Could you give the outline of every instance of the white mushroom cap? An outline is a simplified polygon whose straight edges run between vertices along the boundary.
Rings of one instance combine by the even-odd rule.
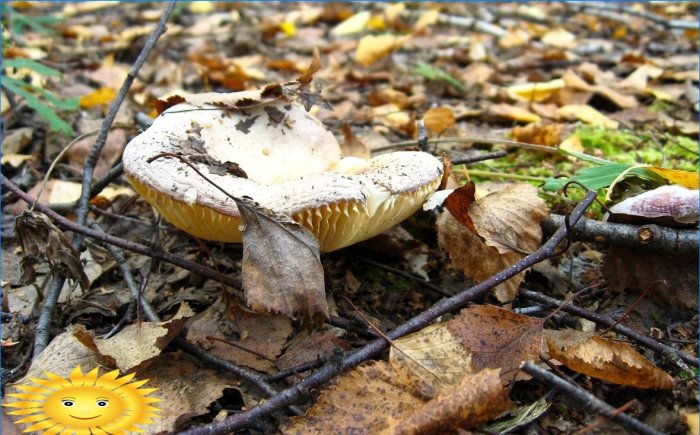
[[[240,217],[234,201],[210,184],[184,163],[170,157],[147,161],[160,153],[182,153],[204,174],[234,197],[248,196],[264,207],[290,216],[318,236],[322,252],[329,252],[372,237],[405,219],[421,207],[427,196],[436,190],[441,180],[444,165],[429,153],[407,151],[381,155],[371,159],[341,158],[340,147],[334,136],[299,104],[282,98],[265,100],[260,90],[228,94],[204,94],[185,96],[186,102],[175,105],[162,113],[147,130],[129,143],[123,155],[124,170],[135,189],[151,203],[172,224],[197,237],[224,242],[240,242],[242,237],[239,227]],[[227,172],[227,162],[233,162],[245,172],[247,179]]]

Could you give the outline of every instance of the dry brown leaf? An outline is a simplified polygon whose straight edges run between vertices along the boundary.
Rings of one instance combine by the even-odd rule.
[[[548,215],[545,203],[538,197],[536,187],[526,184],[516,184],[490,194],[469,206],[467,213],[473,222],[478,236],[472,233],[450,214],[444,212],[439,216],[436,224],[440,248],[447,252],[451,261],[450,267],[461,270],[470,278],[476,281],[480,281],[513,264],[523,257],[525,252],[532,252],[538,248],[541,238],[540,221]],[[524,275],[520,274],[495,287],[495,294],[500,301],[505,302],[513,298]]]
[[[297,80],[301,85],[303,87],[308,85],[312,80],[315,73],[321,68],[319,51],[317,47],[314,47],[313,52],[313,56],[311,61],[307,68]]]
[[[283,315],[269,315],[250,312],[243,309],[232,303],[228,306],[221,300],[217,300],[213,305],[195,318],[188,328],[187,340],[196,345],[219,357],[262,372],[271,373],[275,371],[273,362],[283,349],[288,337],[293,331],[291,320]],[[225,339],[253,352],[265,356],[267,360],[251,353],[222,342],[206,339],[207,336]]]
[[[667,373],[657,367],[628,345],[624,343],[612,341],[590,333],[568,329],[560,331],[547,331],[547,343],[549,350],[550,356],[558,360],[571,369],[584,374],[612,383],[646,389],[673,389],[673,378]]]
[[[577,105],[573,104],[561,107],[557,110],[557,114],[561,119],[568,120],[578,120],[588,124],[600,126],[611,129],[618,129],[619,123],[607,117],[589,105]]]
[[[320,260],[319,242],[312,233],[286,216],[279,215],[258,206],[251,201],[244,199],[236,199],[243,227],[243,253],[241,279],[248,304],[257,312],[276,312],[291,317],[300,314],[307,318],[319,321],[330,317],[325,294],[324,273]]]
[[[521,142],[553,147],[559,145],[562,140],[562,135],[565,129],[565,126],[561,124],[532,124],[525,126],[515,126],[511,133],[514,140]]]
[[[638,107],[638,102],[634,96],[622,94],[608,86],[602,85],[591,85],[571,70],[568,70],[563,74],[562,79],[568,88],[587,93],[591,92],[600,95],[620,108],[627,109]],[[573,101],[568,101],[567,104],[573,104]]]
[[[516,314],[509,310],[490,305],[475,305],[462,310],[459,316],[447,324],[450,331],[461,340],[462,345],[470,351],[472,355],[471,363],[473,372],[479,371],[485,368],[499,368],[504,379],[512,379],[523,361],[537,359],[541,351],[543,323],[542,319]]]
[[[383,361],[372,361],[364,364],[336,378],[336,383],[322,392],[315,405],[303,417],[294,417],[281,429],[284,434],[294,434],[299,433],[312,434],[336,433],[340,427],[347,433],[364,434],[376,433],[378,428],[385,426],[388,418],[396,418],[421,406],[433,394],[432,390],[407,369],[397,368]]]
[[[129,325],[112,337],[107,339],[98,339],[93,337],[91,346],[95,347],[99,353],[110,366],[119,368],[122,372],[133,371],[142,371],[152,363],[154,359],[160,355],[162,351],[181,331],[187,321],[194,313],[186,303],[182,303],[173,318],[167,321],[159,322],[142,322]],[[83,335],[81,341],[88,346],[88,335]]]
[[[475,374],[463,377],[459,383],[449,388],[440,391],[436,397],[409,413],[397,418],[392,417],[388,418],[388,428],[381,433],[388,434],[416,434],[447,433],[462,428],[474,428],[497,417],[509,408],[508,391],[502,384],[499,369],[484,369]]]
[[[501,104],[494,104],[489,107],[489,115],[499,118],[503,118],[514,121],[527,123],[534,122],[538,122],[542,119],[537,115],[524,108],[503,103]]]
[[[349,350],[349,344],[338,336],[334,331],[319,331],[313,333],[307,337],[289,347],[284,354],[277,358],[276,364],[279,369],[283,370],[298,366],[302,364],[316,361],[320,358],[330,357],[336,349]]]
[[[473,373],[471,352],[463,346],[461,339],[450,330],[447,322],[431,325],[417,332],[395,340],[390,350],[389,361],[396,366],[404,366],[413,372],[429,385],[437,391],[444,387],[454,385],[467,374]]]
[[[52,273],[54,273],[79,283],[84,292],[89,288],[89,281],[80,262],[80,256],[60,229],[54,225],[48,217],[42,213],[26,211],[16,218],[15,225],[15,230],[18,241],[24,252],[21,264],[24,283],[31,283],[35,281],[35,266],[44,260],[50,265]]]
[[[389,34],[384,34],[380,35],[365,35],[359,42],[355,54],[355,60],[360,64],[364,66],[370,66],[388,55],[393,51],[401,47],[404,43],[410,39],[410,35],[400,36]]]
[[[645,90],[648,86],[649,79],[657,79],[664,73],[663,69],[657,67],[649,64],[644,64],[639,67],[620,83],[617,86],[621,88],[629,88],[640,91]]]
[[[210,407],[217,399],[221,398],[225,389],[236,388],[238,382],[234,377],[222,371],[213,370],[203,367],[200,361],[189,355],[179,351],[160,355],[147,370],[139,374],[139,379],[148,379],[147,387],[158,388],[151,396],[160,399],[157,406],[161,411],[153,423],[143,427],[145,434],[152,434],[177,432],[194,417],[210,412]]]
[[[341,152],[344,157],[350,156],[368,159],[371,157],[371,152],[368,146],[362,141],[355,136],[349,124],[346,121],[343,125],[343,131],[344,139],[341,145]]]
[[[432,133],[439,134],[448,128],[452,128],[455,124],[455,115],[451,108],[444,106],[443,107],[431,108],[424,114],[423,119],[426,129]]]
[[[527,183],[516,183],[508,186],[501,190],[493,192],[478,200],[469,207],[469,213],[479,236],[483,238],[486,244],[496,248],[500,254],[511,252],[531,253],[540,246],[542,235],[539,223],[549,215],[546,204],[538,195],[537,188]]]
[[[408,96],[403,92],[390,88],[384,88],[377,91],[372,91],[368,93],[367,98],[368,102],[372,107],[381,106],[389,103],[393,103],[401,109],[405,109],[409,104]]]
[[[475,201],[475,183],[472,181],[468,181],[465,185],[453,190],[445,199],[443,204],[457,220],[471,231],[476,234],[477,231],[469,214],[469,209]]]

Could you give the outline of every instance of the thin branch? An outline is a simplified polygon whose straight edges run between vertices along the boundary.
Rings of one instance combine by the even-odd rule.
[[[520,289],[520,295],[530,300],[552,307],[560,307],[562,311],[567,312],[605,326],[610,327],[614,325],[613,330],[658,353],[668,358],[684,371],[690,371],[686,363],[690,364],[696,367],[700,366],[700,361],[695,357],[688,355],[684,352],[661,343],[630,328],[619,324],[615,325],[615,320],[607,316],[599,314],[566,302],[542,294],[537,292],[525,289]]]
[[[165,25],[176,5],[176,1],[171,1],[166,6],[153,32],[148,38],[135,62],[130,69],[117,95],[111,104],[107,115],[93,147],[84,164],[82,182],[82,188],[77,207],[77,223],[84,226],[86,222],[94,169],[106,141],[111,126],[120,107],[140,70],[159,38],[167,30]],[[82,243],[82,235],[76,234],[73,244],[78,249]]]
[[[454,143],[483,143],[495,145],[504,145],[517,147],[550,153],[559,153],[560,151],[556,148],[522,142],[506,139],[468,136],[465,136],[463,137],[448,137],[432,139],[428,140],[429,144]],[[384,151],[400,147],[417,145],[417,141],[413,140],[408,141],[394,142],[391,145],[374,149],[373,152],[377,152]]]
[[[36,359],[48,345],[51,339],[50,329],[51,323],[57,302],[65,282],[65,277],[54,276],[53,281],[46,295],[37,323],[34,342],[33,359]],[[36,208],[41,209],[39,204]]]
[[[651,250],[658,252],[690,254],[698,252],[698,229],[686,230],[678,229],[651,224],[641,226],[629,224],[596,221],[584,217],[574,226],[572,233],[574,240],[599,243],[605,243],[635,249]],[[545,234],[550,234],[563,223],[565,217],[558,215],[551,215],[549,219],[542,221],[541,225]]]
[[[668,19],[653,13],[646,11],[638,10],[623,3],[595,2],[571,1],[565,3],[575,9],[582,10],[586,9],[590,10],[592,9],[612,11],[628,15],[639,17],[653,22],[667,28],[674,29],[679,29],[698,30],[698,21],[688,21]]]
[[[500,150],[493,152],[482,154],[472,157],[459,158],[451,160],[452,165],[470,164],[498,158],[505,157],[508,153],[505,151]]]
[[[588,411],[597,413],[621,425],[632,432],[647,435],[661,435],[662,433],[632,417],[626,414],[618,412],[615,408],[600,400],[595,396],[579,386],[568,382],[530,362],[525,362],[521,367],[522,371],[528,374],[538,381],[550,386],[564,393],[563,396],[573,403]]]
[[[294,403],[338,374],[354,367],[381,353],[387,346],[387,341],[381,338],[371,342],[362,348],[336,363],[332,361],[321,368],[312,375],[291,387],[272,397],[260,405],[238,414],[230,416],[222,421],[208,424],[188,430],[182,433],[190,435],[230,433],[237,429],[248,426],[277,410]],[[558,246],[567,236],[566,227],[561,227],[540,249],[475,286],[469,288],[450,298],[442,300],[387,334],[389,338],[393,340],[426,327],[439,317],[463,307],[471,301],[486,294],[499,284],[534,265],[554,255]],[[576,222],[596,197],[596,192],[589,191],[571,213],[571,221]]]

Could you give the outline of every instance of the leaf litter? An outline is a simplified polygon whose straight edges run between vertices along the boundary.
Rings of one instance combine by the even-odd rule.
[[[462,143],[429,143],[429,148],[448,159],[486,150],[476,135],[489,139],[516,140],[566,151],[546,156],[511,147],[508,158],[468,167],[475,175],[458,165],[452,178],[459,186],[471,178],[474,198],[448,201],[434,226],[426,214],[416,215],[403,226],[411,232],[411,249],[367,245],[322,258],[295,225],[249,206],[249,243],[244,248],[198,243],[162,223],[154,224],[152,211],[130,191],[104,195],[99,208],[118,217],[93,212],[108,233],[134,241],[154,240],[161,247],[184,258],[219,269],[245,283],[240,289],[230,289],[143,256],[126,255],[139,280],[146,276],[145,295],[167,320],[157,326],[126,316],[132,324],[110,339],[95,338],[110,330],[128,310],[129,297],[120,274],[105,253],[71,252],[70,234],[39,224],[46,236],[15,234],[30,241],[24,252],[47,264],[26,262],[37,278],[24,286],[3,266],[3,336],[19,344],[3,347],[3,364],[21,364],[23,349],[30,348],[34,326],[5,321],[5,311],[32,317],[41,309],[47,275],[57,270],[88,287],[59,301],[53,325],[54,339],[29,367],[29,374],[40,375],[43,369],[67,374],[79,359],[84,369],[103,366],[137,370],[162,390],[163,421],[148,433],[186,429],[190,424],[218,421],[265,398],[236,378],[211,368],[167,344],[178,333],[187,330],[188,340],[220,358],[272,375],[278,369],[292,369],[321,357],[333,361],[340,349],[355,349],[367,340],[369,327],[361,321],[358,330],[293,322],[289,317],[313,317],[320,321],[355,317],[338,296],[347,288],[349,255],[361,255],[418,274],[452,293],[464,289],[466,281],[481,281],[540,247],[543,236],[539,223],[549,212],[532,187],[512,182],[510,194],[481,193],[489,187],[483,178],[508,175],[542,178],[564,173],[562,184],[547,181],[552,193],[571,178],[595,188],[623,191],[625,197],[658,187],[659,182],[697,189],[697,157],[682,150],[695,147],[697,137],[697,31],[655,25],[639,15],[595,15],[594,5],[443,5],[428,8],[403,3],[367,7],[349,4],[271,6],[266,8],[200,2],[183,8],[145,65],[119,112],[120,128],[111,130],[96,179],[115,164],[134,127],[133,113],[156,115],[167,104],[168,95],[261,88],[296,78],[310,89],[283,98],[297,98],[341,138],[345,124],[346,153],[364,156],[395,142],[417,139],[416,121],[423,121],[429,139],[462,138]],[[544,398],[536,383],[516,374],[520,361],[538,358],[544,328],[553,322],[486,305],[473,305],[454,317],[393,342],[388,362],[375,360],[336,378],[336,383],[319,389],[319,399],[304,416],[282,426],[285,431],[336,431],[338,427],[401,433],[457,431],[477,427],[515,409],[508,397],[522,409]],[[96,18],[96,9],[78,11],[80,4],[15,6],[26,17],[49,10],[65,12],[58,36],[36,40],[30,48],[17,38],[2,50],[6,58],[31,57],[42,64],[65,66],[61,79],[27,72],[30,82],[66,101],[81,103],[80,115],[58,100],[16,106],[3,88],[3,173],[26,190],[37,184],[48,163],[69,141],[49,125],[60,117],[80,134],[98,128],[136,52],[160,15],[159,6],[138,8],[128,4],[98,9],[117,27],[109,30]],[[635,292],[646,294],[652,311],[634,310],[626,321],[661,341],[695,355],[697,323],[687,312],[697,312],[697,260],[669,261],[668,256],[597,246],[573,247],[567,261],[553,260],[564,290],[594,285],[601,276],[600,265],[611,287],[573,302],[601,312],[630,307]],[[665,409],[694,409],[697,388],[663,360],[643,357],[627,344],[580,332],[544,330],[548,345],[551,337],[571,333],[584,338],[557,343],[569,368],[601,381],[584,379],[611,404],[632,396],[647,404],[635,388],[669,388],[669,372],[674,376],[674,398],[661,398]],[[351,296],[359,308],[385,331],[423,310],[438,298],[423,292],[412,278],[397,278],[381,269],[354,267]],[[85,138],[71,150],[70,165],[59,165],[50,180],[47,203],[67,203],[76,199],[70,187],[95,138]],[[552,409],[543,416],[541,407],[522,417],[547,433],[574,430],[574,423],[590,424],[593,417],[571,419],[571,409]],[[537,286],[542,292],[554,285],[538,272],[520,275],[497,287],[490,301],[520,307],[526,302],[516,298],[519,285]],[[694,4],[628,5],[666,19],[695,19]],[[18,257],[3,213],[3,258]],[[543,196],[554,213],[567,213],[572,201]],[[176,307],[185,299],[198,315],[173,318]],[[642,162],[656,177],[636,178],[643,170],[627,171]],[[269,88],[269,98],[279,98],[284,85]],[[622,390],[609,385],[631,380],[635,384]],[[3,210],[10,212],[11,194],[3,197]],[[268,314],[250,313],[245,301]],[[593,158],[611,160],[612,165],[598,166]],[[570,324],[572,319],[559,315],[555,321]],[[109,186],[125,187],[120,178]]]

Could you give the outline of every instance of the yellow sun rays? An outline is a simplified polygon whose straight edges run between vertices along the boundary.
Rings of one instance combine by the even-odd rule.
[[[143,432],[138,426],[151,423],[160,410],[153,406],[159,399],[147,396],[157,390],[156,388],[141,388],[148,380],[132,381],[134,373],[119,377],[119,371],[115,370],[98,377],[98,368],[84,374],[79,365],[65,378],[46,371],[45,378],[29,378],[34,385],[19,385],[15,387],[19,392],[7,395],[20,400],[2,405],[15,409],[8,414],[25,416],[16,422],[31,424],[24,432],[33,432],[40,431],[47,435],[65,432],[81,435],[100,434],[122,434],[128,432]]]

